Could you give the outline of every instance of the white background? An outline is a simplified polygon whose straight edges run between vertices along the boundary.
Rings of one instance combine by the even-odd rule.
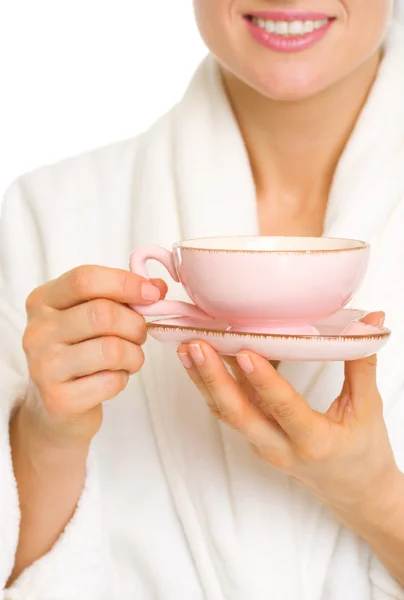
[[[2,89],[0,93],[0,197],[14,178],[28,171],[89,149],[130,137],[147,127],[181,97],[196,67],[206,52],[194,23],[191,0],[0,0],[0,78]]]

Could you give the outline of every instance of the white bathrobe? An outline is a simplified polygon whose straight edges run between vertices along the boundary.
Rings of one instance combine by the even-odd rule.
[[[146,365],[120,396],[105,405],[104,423],[91,448],[86,486],[74,517],[50,553],[28,568],[4,595],[6,600],[382,600],[404,598],[404,592],[359,537],[345,528],[304,488],[254,456],[242,437],[218,423],[209,412],[178,362],[174,349],[150,340],[146,346]],[[12,567],[17,543],[19,519],[18,498],[11,465],[8,432],[10,410],[27,388],[27,369],[20,343],[25,324],[25,298],[34,287],[82,263],[127,268],[130,251],[143,243],[169,246],[176,240],[203,236],[257,234],[257,221],[254,186],[245,148],[221,85],[216,64],[210,58],[202,64],[181,103],[142,136],[76,157],[22,176],[9,187],[3,207],[0,235],[0,590],[4,588]],[[355,303],[366,310],[385,310],[394,335],[379,357],[379,378],[391,440],[399,466],[404,470],[404,81],[404,31],[397,25],[390,33],[379,77],[338,167],[330,197],[324,234],[369,240],[373,246],[371,267]],[[341,388],[342,364],[283,363],[280,370],[317,410],[326,410]],[[185,299],[181,287],[171,283],[171,297]],[[159,265],[153,265],[151,274],[167,277]]]

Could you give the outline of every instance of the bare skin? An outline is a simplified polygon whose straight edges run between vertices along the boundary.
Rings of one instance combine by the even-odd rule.
[[[224,82],[247,147],[257,192],[257,208],[261,235],[289,235],[322,236],[329,194],[336,168],[377,75],[381,56],[377,51],[359,69],[337,84],[317,95],[297,103],[272,101],[264,97],[227,71],[223,71]]]
[[[87,456],[91,440],[98,431],[102,421],[102,403],[117,396],[126,386],[131,375],[139,371],[144,359],[141,347],[146,339],[146,327],[144,319],[129,308],[128,303],[149,304],[166,294],[166,285],[157,279],[151,283],[129,272],[93,266],[83,266],[33,291],[27,301],[28,324],[23,341],[31,378],[28,396],[14,416],[10,425],[10,434],[14,469],[18,485],[21,509],[20,538],[13,572],[8,583],[12,583],[25,568],[50,550],[73,515],[84,486]]]

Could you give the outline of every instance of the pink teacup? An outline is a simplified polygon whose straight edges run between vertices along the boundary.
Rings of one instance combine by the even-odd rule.
[[[133,251],[130,260],[130,268],[134,272],[148,279],[146,263],[149,259],[157,260],[165,266],[173,279],[182,284],[194,304],[176,301],[159,301],[149,307],[133,306],[135,310],[144,316],[188,316],[196,319],[209,317],[228,323],[230,328],[236,330],[268,332],[285,331],[289,333],[309,334],[317,332],[312,324],[337,312],[349,302],[361,284],[366,272],[370,255],[370,246],[364,242],[353,240],[330,238],[282,237],[225,237],[191,240],[174,244],[172,252],[157,246],[145,246]]]

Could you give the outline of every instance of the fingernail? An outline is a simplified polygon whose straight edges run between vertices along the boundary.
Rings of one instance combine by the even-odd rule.
[[[191,356],[194,362],[198,367],[203,365],[205,361],[205,358],[200,346],[197,344],[190,344],[189,347]]]
[[[177,354],[184,367],[187,369],[189,369],[193,367],[192,361],[188,353],[180,353],[178,352]]]
[[[146,301],[155,302],[160,299],[160,290],[149,282],[147,282],[142,284],[141,291],[142,298]]]
[[[241,369],[248,374],[253,372],[254,371],[254,367],[252,362],[249,356],[245,354],[237,354],[236,358]]]

